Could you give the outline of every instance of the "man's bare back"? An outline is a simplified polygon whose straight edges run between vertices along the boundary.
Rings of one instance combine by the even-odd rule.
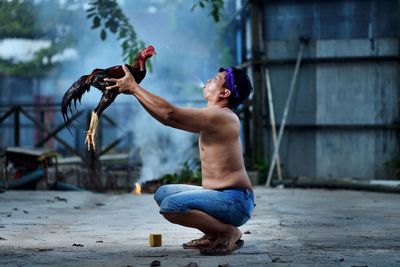
[[[245,169],[240,140],[240,124],[238,116],[228,108],[213,108],[212,112],[218,113],[224,123],[224,127],[220,127],[216,130],[210,131],[201,131],[199,138],[199,150],[201,163],[202,177],[202,187],[209,189],[218,189],[232,187],[251,188],[251,184]]]

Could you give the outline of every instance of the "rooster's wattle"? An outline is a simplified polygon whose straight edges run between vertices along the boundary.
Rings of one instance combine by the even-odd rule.
[[[112,85],[112,83],[104,81],[104,78],[122,78],[125,74],[120,64],[106,69],[94,69],[91,74],[82,76],[75,82],[71,86],[66,92],[63,97],[61,105],[61,111],[65,122],[68,126],[70,122],[68,116],[68,106],[72,114],[72,101],[74,101],[75,109],[77,99],[80,102],[84,93],[89,91],[91,86],[101,90],[103,94],[99,103],[92,113],[89,128],[86,134],[85,142],[88,146],[88,151],[92,147],[95,151],[95,141],[96,129],[98,124],[98,120],[103,111],[112,103],[120,92],[116,90],[106,90],[105,87]],[[137,83],[140,83],[144,78],[146,74],[146,61],[156,53],[154,47],[150,45],[138,53],[135,63],[131,65],[126,65],[133,76]]]

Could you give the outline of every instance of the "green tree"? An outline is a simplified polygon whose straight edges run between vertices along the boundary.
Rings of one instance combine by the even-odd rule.
[[[32,11],[33,9],[33,4],[30,2],[20,0],[8,1],[4,0],[0,0],[0,39],[9,38],[33,38],[38,34],[38,29],[36,28],[35,17]]]
[[[0,74],[8,76],[17,76],[30,77],[45,76],[57,65],[52,61],[53,56],[62,51],[73,43],[72,33],[66,31],[60,31],[60,23],[50,20],[42,20],[38,19],[41,9],[51,6],[54,12],[51,15],[59,18],[63,16],[71,19],[71,12],[60,8],[58,3],[54,7],[54,1],[43,1],[36,4],[31,0],[10,0],[0,0],[0,39],[13,38],[42,39],[46,39],[51,41],[51,45],[36,52],[33,58],[29,61],[17,62],[11,59],[0,58]]]

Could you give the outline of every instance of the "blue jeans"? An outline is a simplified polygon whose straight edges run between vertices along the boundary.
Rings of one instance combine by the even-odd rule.
[[[210,215],[224,223],[233,225],[237,227],[243,225],[251,218],[255,205],[253,192],[251,189],[239,188],[230,188],[218,190],[204,189],[199,186],[180,184],[172,184],[162,186],[155,192],[154,199],[160,207],[160,213],[182,213],[193,209],[202,211]]]

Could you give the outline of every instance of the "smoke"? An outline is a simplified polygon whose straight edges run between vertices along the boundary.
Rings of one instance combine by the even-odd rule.
[[[167,127],[161,125],[153,119],[147,113],[139,112],[136,116],[132,128],[135,137],[134,142],[134,147],[137,149],[135,154],[140,157],[142,164],[140,179],[140,181],[152,180],[153,179],[158,178],[164,174],[174,172],[181,167],[182,163],[190,159],[190,151],[194,142],[194,138],[193,134]]]
[[[205,11],[199,9],[194,12],[190,11],[193,3],[189,1],[139,1],[119,1],[121,6],[137,33],[139,39],[155,47],[157,55],[150,59],[153,69],[152,73],[148,72],[141,85],[151,92],[164,98],[175,105],[197,107],[205,105],[202,95],[202,86],[207,79],[215,74],[217,69],[218,53],[211,44],[217,27]],[[104,146],[117,137],[132,132],[130,143],[132,160],[142,164],[140,179],[142,181],[158,178],[164,174],[173,172],[180,168],[184,162],[194,157],[193,148],[198,153],[196,145],[197,135],[168,127],[164,126],[149,115],[132,96],[120,95],[115,101],[104,113],[116,120],[119,128],[108,128],[103,132]],[[61,100],[62,96],[69,86],[82,75],[89,73],[96,68],[105,68],[123,63],[121,55],[121,48],[114,35],[109,34],[105,42],[100,40],[99,31],[90,29],[91,22],[85,19],[83,12],[82,20],[74,22],[75,31],[80,31],[79,39],[76,48],[79,60],[62,64],[54,91],[57,95],[56,99]],[[101,92],[93,87],[90,92],[84,95],[80,109],[87,107],[94,108],[101,96]],[[74,140],[66,131],[63,137],[82,146],[78,149],[84,149],[83,138],[83,131],[86,126],[83,120],[79,123],[75,123],[78,127],[74,137],[81,140]],[[51,14],[51,10],[43,10],[43,14]],[[84,0],[79,8],[84,9]],[[123,151],[125,147],[119,147],[119,151]]]

